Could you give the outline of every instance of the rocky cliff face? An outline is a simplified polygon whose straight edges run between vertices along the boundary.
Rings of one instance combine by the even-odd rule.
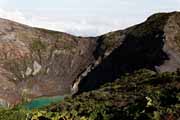
[[[145,22],[123,30],[113,32],[93,38],[77,37],[65,33],[57,32],[36,28],[34,28],[10,21],[2,19],[0,19],[0,99],[5,100],[8,105],[16,104],[27,98],[32,98],[42,96],[47,96],[62,95],[86,91],[94,89],[107,82],[113,81],[122,74],[128,72],[132,72],[137,69],[144,68],[150,69],[158,72],[173,71],[180,67],[180,23],[180,13],[176,12],[171,13],[161,13],[153,15],[146,20]]]
[[[97,88],[101,85],[107,82],[111,82],[123,74],[129,72],[143,68],[149,69],[158,72],[165,72],[167,71],[172,72],[177,70],[180,66],[179,50],[180,30],[180,22],[179,24],[180,13],[176,12],[171,13],[161,13],[155,14],[149,17],[146,21],[142,23],[126,29],[124,30],[113,32],[100,36],[97,41],[101,43],[98,48],[96,54],[101,51],[105,51],[103,55],[98,54],[101,58],[102,62],[98,65],[85,77],[81,81],[79,85],[79,92],[88,91]]]
[[[10,104],[16,104],[24,99],[28,98],[32,98],[41,96],[45,96],[62,95],[71,93],[71,89],[75,79],[79,76],[79,74],[95,60],[93,52],[96,48],[96,41],[92,38],[86,38],[76,37],[68,34],[41,29],[35,28],[19,24],[8,20],[0,19],[0,98],[6,100]]]

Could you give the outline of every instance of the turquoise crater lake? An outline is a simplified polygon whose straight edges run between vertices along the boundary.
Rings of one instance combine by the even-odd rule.
[[[57,103],[63,100],[64,98],[64,96],[57,96],[53,97],[43,97],[34,99],[30,102],[26,103],[23,105],[22,106],[27,109],[31,109],[29,110],[33,109],[36,109],[44,107],[52,104]]]

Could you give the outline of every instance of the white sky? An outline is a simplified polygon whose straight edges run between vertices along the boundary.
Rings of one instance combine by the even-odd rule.
[[[154,13],[159,12],[163,12],[180,11],[180,0],[0,0],[0,17],[5,18],[26,24],[37,27],[40,27],[55,30],[66,32],[77,35],[86,36],[94,36],[102,34],[111,31],[125,28],[143,21],[149,16]]]

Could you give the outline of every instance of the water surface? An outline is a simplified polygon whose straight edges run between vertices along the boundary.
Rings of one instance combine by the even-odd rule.
[[[54,103],[57,103],[63,100],[64,98],[64,96],[57,96],[53,97],[45,97],[37,98],[28,103],[24,104],[23,107],[27,108],[25,109],[31,109],[29,110],[34,109],[35,109],[47,106]]]

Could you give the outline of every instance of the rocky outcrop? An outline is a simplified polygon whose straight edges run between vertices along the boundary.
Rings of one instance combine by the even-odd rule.
[[[152,70],[156,72],[165,72],[167,71],[172,72],[177,70],[180,66],[180,53],[179,49],[180,31],[180,12],[174,12],[172,13],[161,13],[155,14],[150,17],[144,22],[124,30],[112,32],[98,37],[98,42],[100,43],[97,49],[96,54],[101,57],[101,63],[96,66],[87,76],[82,79],[79,85],[79,92],[87,91],[98,88],[101,85],[107,82],[111,82],[115,80],[120,76],[125,73],[130,73],[134,71],[139,69],[144,68]]]
[[[49,96],[62,95],[86,91],[94,89],[107,82],[113,81],[122,74],[128,72],[133,72],[133,71],[141,68],[145,68],[153,70],[157,72],[174,71],[180,67],[180,47],[179,43],[180,39],[180,13],[176,12],[171,13],[161,13],[153,15],[146,20],[145,22],[123,30],[113,32],[97,37],[78,37],[64,33],[31,27],[7,20],[3,19],[0,19],[0,90],[0,98],[6,99],[9,104],[16,104],[27,98],[33,98],[43,96]]]
[[[16,104],[23,100],[27,98],[33,98],[41,96],[50,96],[59,95],[70,94],[74,81],[81,72],[93,62],[96,61],[94,57],[93,52],[96,48],[96,41],[92,38],[86,38],[78,37],[63,33],[57,32],[36,28],[34,28],[17,23],[3,19],[0,19],[0,87],[0,98],[2,97],[6,100],[12,104]]]

